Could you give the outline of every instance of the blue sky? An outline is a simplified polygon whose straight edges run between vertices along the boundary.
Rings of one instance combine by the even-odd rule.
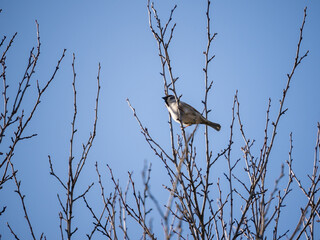
[[[57,239],[59,235],[59,206],[56,194],[63,189],[49,173],[48,155],[50,155],[59,174],[66,177],[73,109],[72,80],[72,53],[76,54],[76,64],[78,95],[78,130],[76,143],[80,153],[81,143],[86,141],[93,124],[98,63],[101,62],[101,92],[97,136],[79,185],[79,194],[90,184],[97,181],[94,164],[97,160],[104,175],[106,187],[111,187],[105,166],[109,164],[124,186],[127,180],[127,171],[133,171],[138,183],[141,179],[140,174],[146,160],[153,165],[151,186],[164,203],[167,198],[166,191],[162,190],[162,180],[166,170],[145,141],[126,101],[129,98],[139,117],[151,134],[166,149],[170,149],[167,111],[161,98],[164,94],[162,78],[159,73],[161,69],[157,46],[148,26],[147,1],[45,1],[33,0],[27,1],[1,0],[0,28],[2,36],[6,35],[8,39],[17,31],[17,36],[7,58],[7,77],[13,89],[22,75],[30,49],[36,44],[36,19],[40,24],[41,54],[35,78],[42,84],[49,79],[64,48],[68,50],[56,78],[46,93],[38,110],[27,131],[31,133],[36,132],[38,136],[18,146],[13,161],[18,170],[32,222],[37,233],[44,232],[49,239]],[[306,172],[311,170],[313,161],[317,122],[320,121],[319,95],[320,83],[319,75],[320,57],[320,3],[316,1],[212,1],[212,31],[219,33],[211,46],[216,56],[210,68],[209,79],[214,81],[213,90],[209,97],[209,105],[213,110],[209,119],[221,123],[222,129],[219,133],[211,131],[210,139],[215,153],[226,147],[230,132],[231,110],[234,94],[238,89],[242,116],[247,135],[257,140],[256,153],[263,140],[266,108],[269,96],[272,100],[271,119],[276,116],[280,97],[286,82],[286,74],[290,72],[293,64],[304,7],[309,6],[301,52],[309,50],[310,54],[299,67],[293,79],[285,104],[289,109],[280,123],[270,171],[270,186],[274,185],[271,177],[279,174],[281,164],[288,158],[289,134],[293,131],[294,157],[294,168],[306,183]],[[204,93],[203,55],[206,45],[206,1],[180,1],[173,17],[177,25],[170,49],[173,71],[179,80],[176,86],[179,94],[183,94],[182,100],[201,110]],[[13,192],[14,186],[12,181],[0,193],[1,205],[7,204],[8,208],[0,223],[0,229],[3,239],[11,238],[5,222],[14,223],[17,233],[23,236],[27,229],[17,194]],[[78,202],[75,220],[80,228],[77,234],[80,239],[90,230],[91,218],[83,203]],[[166,19],[175,2],[164,0],[154,2],[161,19]],[[233,156],[235,160],[242,156],[240,149],[241,139],[238,131],[235,136],[240,144],[235,145]],[[223,177],[222,171],[227,164],[220,162],[215,170],[214,178]],[[204,127],[197,131],[198,148],[201,153]],[[102,203],[93,196],[100,190],[95,186],[89,199],[98,206]],[[304,198],[297,194],[292,203],[303,203]],[[33,102],[31,93],[27,99],[26,108]]]

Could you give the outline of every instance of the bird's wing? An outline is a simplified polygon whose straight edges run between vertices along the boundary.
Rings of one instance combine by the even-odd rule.
[[[180,105],[179,103],[179,111],[183,112],[181,113],[190,114],[197,115],[197,114],[201,115],[197,110],[188,104],[183,102],[182,101]]]

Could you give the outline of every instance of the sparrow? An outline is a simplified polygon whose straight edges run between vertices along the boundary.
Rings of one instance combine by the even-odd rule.
[[[206,119],[194,108],[188,104],[182,101],[179,101],[179,106],[174,96],[173,95],[169,95],[162,98],[164,99],[167,108],[170,113],[170,114],[175,121],[180,123],[180,121],[184,124],[182,125],[189,126],[195,124],[204,124],[209,126],[220,132],[221,127],[220,124],[212,122]]]

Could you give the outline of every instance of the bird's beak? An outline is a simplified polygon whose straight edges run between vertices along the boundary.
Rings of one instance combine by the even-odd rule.
[[[161,98],[164,99],[166,106],[168,106],[168,101],[167,103],[168,99],[169,96],[166,96]]]
[[[166,96],[164,97],[161,98],[165,101],[166,106],[167,104],[167,102],[168,96]]]

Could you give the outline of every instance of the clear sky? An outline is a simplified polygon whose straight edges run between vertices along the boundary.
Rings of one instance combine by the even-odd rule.
[[[13,162],[18,170],[32,223],[37,234],[44,232],[48,239],[59,239],[59,207],[57,195],[63,189],[49,173],[48,155],[51,155],[57,173],[66,177],[73,110],[72,73],[72,54],[75,53],[78,91],[77,154],[81,152],[81,143],[86,141],[93,124],[98,63],[101,62],[101,93],[97,135],[83,174],[80,178],[78,193],[83,192],[91,182],[98,182],[94,166],[97,161],[104,175],[105,186],[112,188],[106,165],[110,165],[122,185],[126,184],[128,171],[133,171],[137,183],[141,181],[141,174],[145,161],[153,165],[151,188],[165,204],[168,195],[162,187],[165,170],[161,162],[149,148],[131,111],[126,102],[128,97],[141,120],[155,139],[166,149],[170,149],[167,111],[161,98],[164,94],[157,45],[149,28],[146,1],[112,1],[108,0],[80,1],[1,0],[0,26],[1,38],[5,35],[9,40],[16,31],[17,36],[7,58],[7,76],[9,85],[14,89],[23,75],[30,49],[36,45],[36,19],[39,23],[42,48],[35,79],[42,83],[49,79],[64,48],[68,50],[54,81],[46,93],[36,114],[27,131],[31,133],[37,132],[38,136],[17,146]],[[320,85],[320,1],[220,1],[212,1],[212,31],[218,33],[212,47],[215,56],[208,77],[215,82],[209,97],[209,106],[213,109],[209,120],[221,123],[222,129],[219,133],[212,131],[210,137],[215,154],[226,147],[230,132],[231,110],[234,94],[238,89],[243,121],[248,137],[257,141],[256,149],[257,154],[263,140],[266,108],[270,96],[272,100],[271,119],[275,118],[286,81],[286,75],[292,68],[302,20],[304,7],[309,6],[301,52],[309,50],[310,54],[299,67],[293,79],[285,104],[289,109],[281,121],[272,160],[272,170],[270,174],[270,187],[280,171],[280,166],[288,157],[290,132],[293,132],[293,157],[296,171],[307,184],[306,173],[312,169],[317,123],[320,119],[319,95]],[[173,71],[179,80],[176,86],[179,94],[183,94],[182,100],[201,110],[204,93],[204,57],[202,53],[206,46],[206,1],[176,1],[162,0],[154,2],[161,18],[166,20],[175,2],[178,6],[173,20],[177,25],[170,49]],[[19,236],[25,236],[27,227],[13,181],[0,190],[1,205],[9,206],[0,220],[0,232],[3,239],[12,239],[5,222],[11,222]],[[91,231],[91,216],[80,201],[76,206],[75,223],[79,228],[76,239],[83,239],[85,234]],[[288,201],[291,210],[285,214],[291,219],[300,211],[294,207],[305,200],[300,194]],[[94,206],[102,206],[97,184],[88,197]],[[233,153],[234,161],[242,156],[240,149],[242,142],[238,132],[234,134],[238,140]],[[226,163],[220,162],[213,178],[223,178],[222,170],[226,167]],[[204,127],[197,131],[200,152]]]

